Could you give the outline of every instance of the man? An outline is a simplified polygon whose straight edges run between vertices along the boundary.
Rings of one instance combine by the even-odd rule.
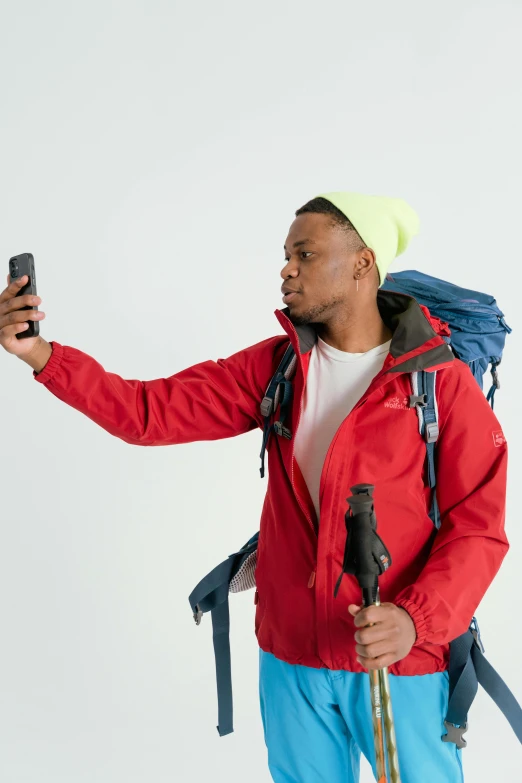
[[[448,699],[448,643],[464,632],[508,550],[504,523],[507,447],[491,438],[500,426],[466,365],[455,359],[442,337],[445,327],[411,298],[380,290],[388,266],[417,231],[417,216],[404,201],[336,192],[316,198],[297,211],[286,240],[282,290],[287,309],[275,313],[284,332],[222,360],[203,362],[167,378],[144,382],[123,380],[80,351],[38,338],[16,340],[27,319],[43,319],[44,314],[19,309],[25,305],[38,305],[41,299],[13,298],[27,280],[15,281],[0,296],[0,345],[32,366],[36,379],[51,392],[127,443],[147,446],[231,437],[264,425],[259,404],[290,339],[298,356],[288,438],[272,434],[268,446],[269,481],[261,522],[256,579],[256,632],[260,648],[260,695],[270,770],[275,783],[345,783],[358,780],[361,750],[375,768],[367,670],[389,666],[402,783],[456,783],[463,780],[460,753],[454,744],[441,742]],[[335,600],[334,587],[341,570],[345,540],[344,516],[350,487],[358,483],[373,483],[379,532],[391,552],[394,565],[380,579],[382,606],[362,609],[356,580],[346,576]],[[426,477],[426,452],[415,409],[408,406],[411,371],[437,370],[437,400],[440,424],[437,495],[442,525],[437,533],[428,515],[431,499]]]

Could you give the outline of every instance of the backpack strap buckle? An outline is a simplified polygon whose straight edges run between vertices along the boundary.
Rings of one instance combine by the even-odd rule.
[[[425,438],[427,443],[435,443],[439,436],[439,429],[437,421],[429,423],[426,423],[425,428]]]
[[[274,402],[273,398],[269,397],[270,396],[265,396],[262,401],[260,405],[260,410],[263,417],[265,418],[270,416],[273,410],[273,406]]]
[[[467,746],[467,742],[462,735],[468,731],[468,723],[466,722],[461,726],[457,726],[445,720],[444,724],[448,734],[442,735],[442,742],[454,743],[460,749]]]
[[[409,400],[409,407],[412,408],[418,406],[422,407],[426,407],[428,400],[427,394],[420,395],[410,395]]]
[[[276,421],[278,422],[274,422],[273,427],[274,431],[280,436],[284,436],[287,440],[292,438],[291,430],[284,426],[281,421]]]
[[[483,655],[486,651],[482,642],[480,631],[477,620],[474,616],[470,625],[470,629],[474,639],[477,646],[480,650]]]

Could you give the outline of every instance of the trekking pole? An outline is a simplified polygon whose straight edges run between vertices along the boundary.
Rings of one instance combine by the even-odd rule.
[[[373,502],[373,486],[368,484],[359,484],[351,488],[352,496],[346,500],[350,506],[345,516],[347,537],[342,571],[333,594],[337,595],[344,573],[355,576],[361,588],[364,606],[380,605],[378,577],[388,569],[391,564],[391,557],[383,542],[376,532],[377,526]],[[378,783],[401,783],[388,672],[386,667],[379,670],[373,670],[369,672],[377,778]]]

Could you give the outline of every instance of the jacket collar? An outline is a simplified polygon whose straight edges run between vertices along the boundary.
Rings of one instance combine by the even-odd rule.
[[[442,327],[439,321],[430,317],[428,310],[411,297],[394,292],[378,289],[377,302],[382,319],[392,332],[390,350],[384,369],[388,372],[408,372],[424,370],[444,365],[454,360],[453,352],[434,326]],[[294,326],[289,317],[289,308],[275,311],[276,316],[291,340],[295,350],[302,356],[309,353],[317,341],[317,333],[313,325]]]

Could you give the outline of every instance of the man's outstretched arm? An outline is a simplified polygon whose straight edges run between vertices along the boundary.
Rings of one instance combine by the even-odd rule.
[[[202,362],[168,377],[148,381],[128,380],[107,371],[92,357],[74,348],[41,341],[31,356],[22,357],[35,370],[35,379],[61,400],[90,418],[105,430],[128,443],[147,446],[175,444],[232,437],[246,432],[262,424],[259,405],[265,391],[262,380],[264,369],[269,381],[271,368],[284,348],[285,338],[275,336],[226,358]]]

